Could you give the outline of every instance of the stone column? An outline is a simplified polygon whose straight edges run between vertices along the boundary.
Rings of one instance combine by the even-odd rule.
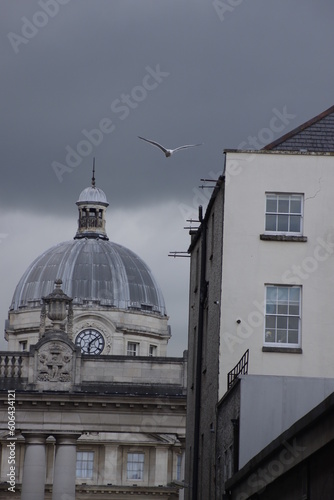
[[[25,451],[23,472],[22,489],[21,500],[44,500],[45,492],[46,462],[45,444],[47,436],[42,434],[22,434],[25,438]]]
[[[104,448],[105,450],[105,454],[102,480],[104,484],[120,484],[120,477],[118,480],[118,466],[117,468],[118,461],[117,459],[118,455],[118,444],[106,444]]]
[[[75,500],[76,461],[76,442],[80,435],[78,434],[61,435],[53,434],[56,440],[56,449],[54,469],[52,500]]]
[[[156,450],[155,473],[155,486],[166,485],[168,481],[168,447],[157,447]]]

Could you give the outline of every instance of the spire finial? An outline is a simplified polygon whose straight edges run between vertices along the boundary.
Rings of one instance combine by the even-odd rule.
[[[93,168],[92,183],[92,187],[95,187],[95,156],[93,159]]]

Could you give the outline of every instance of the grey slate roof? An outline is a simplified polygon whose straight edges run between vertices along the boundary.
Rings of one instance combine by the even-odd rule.
[[[161,315],[166,315],[164,299],[161,291],[149,267],[132,251],[120,245],[109,241],[96,238],[92,239],[83,238],[57,244],[46,251],[35,260],[28,268],[20,280],[15,290],[10,309],[17,310],[22,307],[40,307],[42,297],[47,296],[54,288],[54,281],[59,278],[63,281],[62,288],[65,293],[73,298],[73,305],[84,304],[91,300],[100,305],[123,309],[136,309]]]
[[[334,152],[334,105],[328,109],[285,135],[269,144],[262,149],[266,150],[289,151],[297,151],[304,150],[312,152]]]

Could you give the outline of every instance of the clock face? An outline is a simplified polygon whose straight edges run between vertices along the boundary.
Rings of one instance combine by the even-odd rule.
[[[81,331],[76,338],[75,344],[80,347],[83,354],[100,354],[103,350],[105,342],[104,343],[104,338],[102,334],[96,330],[92,329],[86,329]]]

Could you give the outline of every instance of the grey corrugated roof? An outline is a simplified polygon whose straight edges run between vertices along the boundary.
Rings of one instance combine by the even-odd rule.
[[[20,280],[15,291],[10,309],[15,311],[24,306],[39,307],[41,298],[51,293],[54,287],[54,281],[59,278],[63,281],[62,288],[65,293],[73,298],[73,305],[95,300],[99,305],[111,306],[122,309],[140,309],[147,312],[151,311],[162,315],[166,314],[164,299],[162,293],[149,268],[134,252],[120,245],[109,241],[98,239],[79,239],[58,244],[49,249],[37,258],[28,268]]]
[[[294,151],[298,151],[303,150],[315,152],[334,152],[334,105],[328,109],[285,135],[264,147],[265,150]]]

